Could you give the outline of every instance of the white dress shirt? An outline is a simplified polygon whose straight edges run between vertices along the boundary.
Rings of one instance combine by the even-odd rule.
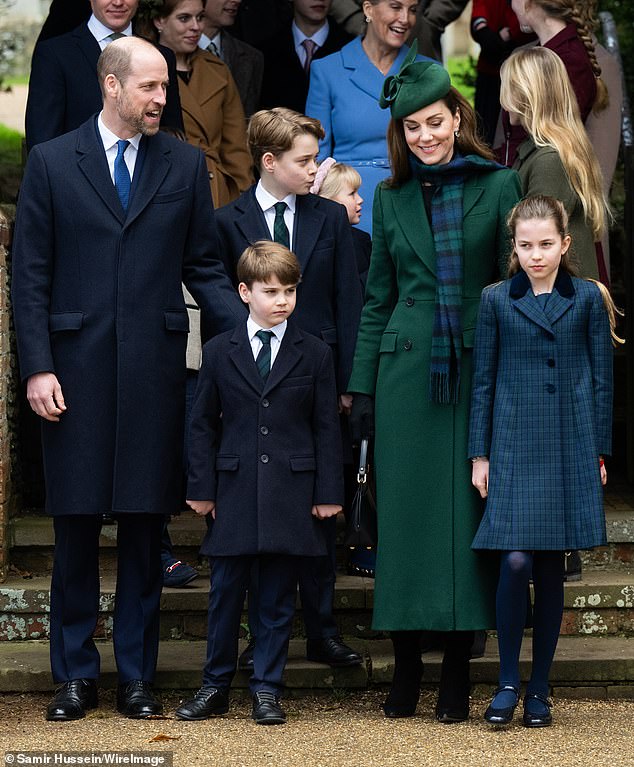
[[[222,60],[223,58],[222,31],[219,31],[213,38],[209,38],[207,35],[203,34],[201,36],[198,45],[199,48],[203,50],[208,50],[210,43],[214,44],[218,52],[218,55]]]
[[[121,139],[107,128],[103,122],[102,114],[100,112],[97,123],[99,134],[103,143],[110,173],[113,182],[114,184],[114,166],[118,151],[117,141]],[[141,137],[141,133],[138,133],[127,141],[131,142],[124,154],[124,159],[130,175],[131,181],[134,176],[134,171]]]
[[[107,27],[92,14],[87,23],[88,28],[100,46],[102,52],[112,40],[109,37],[113,34],[113,30]],[[121,33],[127,36],[132,36],[132,24],[130,23]]]
[[[274,238],[275,204],[280,201],[268,192],[263,186],[261,180],[257,183],[255,194],[256,199],[264,214],[269,231],[271,240],[275,239]],[[290,194],[281,201],[286,203],[287,207],[284,213],[284,218],[289,234],[289,248],[293,250],[293,230],[296,206],[296,194]]]
[[[304,68],[307,55],[306,50],[302,44],[305,39],[311,39],[317,46],[316,50],[319,50],[325,43],[329,33],[329,26],[327,18],[324,25],[310,37],[306,36],[299,28],[293,20],[292,25],[292,32],[295,46],[295,50],[302,66]]]
[[[254,322],[250,315],[247,321],[247,331],[253,354],[255,361],[263,345],[256,333],[261,330],[269,331],[272,333],[271,340],[271,369],[275,360],[280,348],[287,326],[287,320],[271,328],[262,328]]]

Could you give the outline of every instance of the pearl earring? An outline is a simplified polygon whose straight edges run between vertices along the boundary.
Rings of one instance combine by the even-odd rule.
[[[367,24],[371,23],[371,18],[366,16],[365,19],[365,23]]]

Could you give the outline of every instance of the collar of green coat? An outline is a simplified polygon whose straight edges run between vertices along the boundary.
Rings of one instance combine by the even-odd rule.
[[[518,299],[523,297],[531,287],[530,281],[526,273],[520,269],[512,278],[510,282],[509,294],[512,299]],[[576,292],[570,274],[563,269],[559,268],[554,287],[561,296],[567,298],[572,298]]]

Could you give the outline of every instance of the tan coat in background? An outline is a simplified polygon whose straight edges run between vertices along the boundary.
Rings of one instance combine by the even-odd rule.
[[[246,125],[244,113],[236,86],[228,68],[220,59],[205,51],[197,50],[191,58],[191,77],[188,84],[179,78],[179,92],[187,141],[204,152],[209,173],[211,190],[215,209],[221,207],[235,199],[253,183],[252,164],[246,141]]]

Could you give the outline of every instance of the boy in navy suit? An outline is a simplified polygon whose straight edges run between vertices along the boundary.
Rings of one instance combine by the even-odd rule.
[[[200,691],[175,711],[179,719],[199,720],[228,712],[228,692],[236,667],[241,612],[254,561],[259,567],[258,599],[254,611],[257,622],[257,637],[250,686],[253,697],[253,719],[259,724],[283,724],[286,718],[279,701],[294,612],[298,561],[327,553],[324,520],[340,512],[343,493],[341,446],[334,369],[330,347],[287,321],[295,306],[300,269],[297,259],[285,246],[263,240],[247,248],[238,263],[239,294],[249,309],[249,318],[232,331],[217,336],[205,345],[192,416],[189,441],[188,504],[200,515],[211,514],[213,519],[200,551],[210,556],[211,584],[209,601],[207,659]]]
[[[258,111],[249,122],[248,133],[249,147],[261,180],[236,200],[216,212],[221,254],[229,277],[237,285],[236,264],[245,247],[259,240],[274,240],[291,248],[298,258],[302,274],[294,320],[301,329],[323,340],[331,347],[334,356],[340,412],[349,412],[351,397],[346,394],[363,299],[346,209],[338,203],[309,193],[317,170],[318,141],[325,134],[319,121],[285,108]],[[326,523],[328,543],[327,556],[309,559],[300,567],[299,584],[306,630],[308,659],[337,667],[358,665],[362,662],[361,656],[342,642],[332,613],[335,581],[335,523]],[[251,668],[248,653],[240,658],[240,668]],[[257,640],[257,628],[250,619],[251,635]],[[352,461],[350,446],[343,445],[348,450],[347,461]],[[249,592],[255,592],[257,584],[253,583]]]

